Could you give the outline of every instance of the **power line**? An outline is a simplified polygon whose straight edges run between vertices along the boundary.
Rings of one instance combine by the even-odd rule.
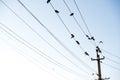
[[[112,63],[120,64],[120,62],[118,62],[110,58],[106,57],[106,59],[109,59],[107,60],[114,62]]]
[[[101,50],[104,51],[104,52],[117,58],[120,59],[120,56],[114,54],[104,49]]]
[[[81,74],[73,70],[70,68],[58,62],[47,55],[36,47],[31,44],[18,35],[19,35],[12,31],[11,29],[10,29],[9,28],[0,22],[0,24],[5,28],[0,27],[4,31],[16,40],[27,47],[39,55],[39,56],[41,56],[53,64],[65,70],[65,71],[67,71],[73,74],[73,73],[76,74],[77,76],[82,76],[80,75]],[[7,30],[3,29],[6,28]],[[14,37],[17,36],[18,38]],[[8,31],[10,31],[9,33]],[[41,52],[42,54],[40,54]],[[7,31],[7,30],[9,30]],[[10,33],[10,32],[12,32]],[[13,33],[11,34],[11,33]],[[13,35],[13,34],[15,34]],[[14,36],[14,35],[16,35]],[[18,38],[20,38],[18,39]],[[22,41],[21,41],[22,40]]]
[[[48,70],[44,69],[43,67],[46,67],[47,68],[47,66],[45,64],[41,63],[42,66],[44,66],[42,67],[38,65],[37,63],[40,63],[41,62],[29,55],[25,55],[25,52],[24,52],[16,47],[7,42],[6,41],[5,39],[0,38],[3,41],[5,42],[5,44],[7,44],[9,46],[19,51],[18,54],[22,55],[24,57],[32,63],[41,68],[40,69],[48,73],[48,74],[50,74],[51,76],[54,76],[54,77],[59,78],[59,77],[62,77],[63,79],[70,80],[70,79],[59,73],[54,71],[55,74],[53,74],[53,72],[48,71]],[[8,38],[10,38],[11,40],[13,40],[12,38],[8,36]],[[32,60],[30,58],[32,58]],[[55,74],[57,74],[57,76]],[[36,62],[33,62],[36,61]],[[30,57],[28,58],[28,57]],[[35,60],[33,61],[33,60]],[[36,62],[38,62],[36,63]],[[58,76],[60,76],[58,77]]]
[[[31,17],[32,15],[34,19],[41,25],[42,25],[42,27],[46,29],[53,38],[62,46],[74,57],[87,68],[88,68],[88,66],[90,66],[85,63],[83,62],[85,61],[83,61],[77,56],[69,49],[55,36],[54,35],[50,30],[49,32],[49,29],[44,25],[42,23],[32,12],[28,10],[26,6],[19,0],[18,1],[31,15]],[[92,68],[90,69],[94,71],[94,69]],[[89,67],[89,68],[90,68],[91,67]]]
[[[76,40],[74,34],[71,33],[69,29],[64,22],[60,16],[59,17],[58,11],[57,9],[57,13],[56,10],[50,1],[50,4],[54,11],[56,12],[56,14],[65,27],[70,35],[71,35],[71,39],[72,37],[77,44],[78,44],[81,49],[85,54],[85,55],[89,56],[89,55],[82,47],[79,42],[79,41]],[[68,7],[68,6],[67,5],[67,7]],[[69,8],[69,10],[70,10],[70,9]],[[71,14],[72,14],[72,13],[71,12]]]
[[[71,9],[70,9],[65,0],[63,0],[63,1],[65,5],[69,11],[70,12],[70,16],[72,16],[75,21],[81,29],[85,36],[90,40],[91,40],[95,41],[94,37],[90,37],[87,35],[86,34],[84,30],[83,30],[81,26],[77,20],[74,15],[74,13],[72,13]],[[80,44],[79,41],[76,40],[74,35],[70,35],[74,37],[71,38],[73,38],[76,43],[77,43],[84,53],[86,55],[90,57],[90,58],[92,57],[88,54],[89,53],[85,51],[79,44]],[[68,28],[65,24],[61,17],[60,17],[58,13],[59,11],[56,13],[58,17],[61,21],[70,34],[72,34]],[[49,2],[54,11],[56,12],[56,10],[50,1]],[[95,44],[97,47],[96,43]]]
[[[106,59],[114,63],[119,64],[120,64],[120,62],[118,62],[114,60],[113,61],[113,57],[112,59],[107,57],[106,58]],[[102,56],[104,55],[102,54],[101,54]],[[115,55],[114,57],[116,57]],[[103,50],[103,49],[102,48],[102,50]],[[112,56],[113,56],[113,55],[112,54]]]
[[[77,25],[78,25],[81,30],[84,34],[89,40],[92,40],[95,41],[94,37],[91,36],[89,37],[85,32],[82,27],[76,18],[75,18],[74,13],[71,11],[70,7],[68,5],[65,0],[64,0],[63,1],[66,7],[66,6],[70,13],[70,16],[72,16]],[[86,22],[85,21],[83,17],[82,14],[81,15],[82,16],[82,19],[84,23],[85,24],[88,31],[90,34],[91,35],[89,28],[87,26]],[[89,55],[87,52],[85,52],[85,50],[82,47],[80,47],[83,51]],[[95,42],[95,45],[97,46]],[[71,15],[72,13],[73,15]],[[78,9],[78,6],[77,6]],[[79,10],[80,11],[80,10]],[[81,12],[80,13],[81,13]]]
[[[70,16],[72,16],[74,20],[77,24],[81,30],[84,34],[85,35],[86,35],[85,31],[83,29],[76,18],[75,19],[74,13],[72,13],[71,9],[70,9],[65,0],[63,0],[63,1],[70,13],[70,14],[74,14]]]
[[[68,27],[67,26],[59,15],[56,11],[56,10],[52,4],[50,3],[51,6],[56,13],[56,14],[65,27],[69,34],[72,34]]]
[[[89,33],[92,38],[92,35],[89,28],[88,27],[88,26],[80,10],[80,9],[77,4],[76,0],[74,0],[74,2],[79,13],[84,23],[86,28],[87,28],[87,30]]]
[[[74,0],[74,3],[82,19],[83,22],[89,34],[89,35],[85,34],[85,35],[88,38],[88,40],[93,40],[96,47],[98,45],[96,44],[94,36],[92,36],[91,32],[90,32],[90,29],[89,29],[87,24],[82,14],[80,8],[78,7],[76,0]],[[89,35],[90,35],[90,36]]]
[[[70,34],[72,34],[69,29],[66,25],[62,19],[59,15],[58,13],[59,11],[57,9],[57,13],[56,10],[52,4],[51,2],[50,4],[51,6],[56,13],[61,22],[62,22],[65,27]],[[88,56],[90,55],[86,52],[85,51],[79,44],[81,44],[73,37],[74,40],[79,46],[82,50],[83,52],[84,50],[84,53]],[[77,57],[77,59],[78,59],[78,58]]]
[[[65,27],[70,35],[71,35],[71,39],[72,37],[74,40],[75,42],[79,45],[83,52],[84,52],[86,51],[82,48],[83,47],[78,44],[80,44],[79,41],[76,40],[75,37],[73,34],[71,32],[67,26],[57,12],[56,14]],[[51,2],[50,4],[54,11],[56,11],[56,10],[52,4]],[[73,36],[74,36],[73,38],[72,35]]]
[[[70,34],[72,34],[68,28],[65,24],[61,17],[59,16],[58,12],[56,13],[58,17],[61,21]],[[89,54],[78,44],[80,44],[73,36],[74,41],[76,41],[76,42],[85,54],[86,55],[90,57],[91,58]],[[56,9],[54,7],[51,2],[49,2],[54,11],[56,12]],[[70,9],[69,8],[69,10],[70,10]],[[57,9],[57,11],[58,11],[58,10]],[[78,59],[78,58],[77,57],[77,59]],[[93,70],[93,69],[92,68],[92,70]],[[94,69],[94,71],[95,71],[95,70]]]
[[[16,16],[24,23],[26,23],[24,24],[28,26],[28,28],[29,28],[40,38],[44,41],[51,47],[61,55],[67,60],[75,66],[81,70],[85,72],[87,72],[85,70],[81,69],[80,68],[80,67],[71,60],[64,55],[56,48],[52,45],[45,39],[34,29],[24,20],[15,12],[5,3],[1,0],[4,5],[12,12],[14,12],[12,13],[16,15],[14,16]]]
[[[102,64],[106,65],[106,66],[114,69],[118,71],[120,71],[120,69],[112,65],[102,62]]]

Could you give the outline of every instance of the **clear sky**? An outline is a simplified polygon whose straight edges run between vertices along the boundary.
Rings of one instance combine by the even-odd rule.
[[[75,5],[74,0],[52,0],[47,5],[47,0],[19,0],[24,4],[40,21],[44,26],[43,26],[37,21],[35,19],[17,0],[0,0],[0,80],[93,80],[98,78],[97,74],[97,64],[95,61],[91,61],[91,57],[96,59],[96,55],[94,41],[89,40],[85,37],[85,33],[86,34],[90,35]],[[102,61],[101,65],[102,71],[102,78],[106,78],[110,77],[110,80],[119,80],[120,76],[119,77],[120,71],[120,57],[119,53],[120,43],[119,44],[120,36],[119,38],[120,30],[120,1],[118,0],[75,0],[88,26],[90,33],[95,37],[95,41],[102,51],[101,57],[105,56],[106,58]],[[70,10],[74,13],[74,17],[70,16],[70,13],[64,2],[66,2]],[[54,12],[53,7],[60,12],[57,14]],[[74,39],[71,39],[70,33],[74,34]],[[83,54],[86,50],[90,56]],[[80,45],[76,44],[75,40],[79,41]],[[60,17],[65,24],[65,25],[61,22]],[[74,19],[74,18],[78,21],[78,25]],[[99,44],[99,41],[101,41],[104,43]],[[79,24],[80,24],[83,31],[80,28]],[[68,27],[69,31],[65,28]],[[53,5],[51,7],[50,3]]]

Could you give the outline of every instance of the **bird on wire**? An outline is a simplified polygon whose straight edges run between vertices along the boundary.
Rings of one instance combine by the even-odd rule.
[[[51,0],[47,0],[47,4],[50,3]]]
[[[71,38],[74,38],[75,37],[74,34],[71,34]]]
[[[59,13],[59,11],[57,10],[55,10],[55,13]]]
[[[79,41],[76,41],[77,44],[80,45]]]
[[[71,13],[70,16],[73,16],[74,14],[75,13]]]

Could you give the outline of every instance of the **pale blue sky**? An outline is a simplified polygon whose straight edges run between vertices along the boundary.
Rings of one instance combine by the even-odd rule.
[[[74,41],[74,40],[70,38],[70,34],[69,34],[64,26],[59,19],[50,5],[46,3],[46,0],[21,0],[25,5],[50,31],[65,45],[72,51],[73,51],[75,55],[79,57],[85,64],[90,65],[88,66],[83,66],[85,65],[81,62],[77,61],[75,57],[74,57],[67,51],[48,33],[30,14],[19,4],[17,0],[1,0],[5,3],[18,15],[38,33],[50,44],[58,50],[60,51],[58,52],[50,46],[30,29],[27,25],[23,22],[12,12],[1,2],[0,3],[0,23],[4,24],[5,25],[25,40],[29,42],[29,43],[33,45],[38,49],[33,48],[31,49],[22,44],[7,33],[3,30],[3,28],[9,32],[4,26],[0,24],[0,76],[1,74],[0,80],[22,80],[42,80],[57,80],[55,79],[64,80],[89,80],[87,79],[93,80],[97,78],[97,76],[96,75],[92,76],[92,73],[96,73],[97,69],[97,63],[92,61],[91,62],[90,57],[86,56],[82,50],[80,48]],[[100,47],[108,51],[114,55],[119,56],[120,50],[119,52],[120,45],[119,44],[120,36],[119,38],[120,30],[120,8],[119,10],[120,1],[118,0],[102,0],[98,1],[94,0],[76,0],[79,7],[91,32],[94,37],[95,37],[96,41],[96,43],[99,43],[99,41],[103,41],[103,44],[99,44]],[[89,52],[90,55],[94,58],[96,58],[95,47],[93,42],[88,40],[75,22],[73,18],[68,15],[70,14],[62,0],[51,0],[51,2],[55,8],[59,10],[60,12],[59,14],[69,29],[75,36],[75,37],[80,43],[80,44],[85,51]],[[108,64],[110,65],[106,65],[102,64],[102,76],[103,78],[108,77],[110,77],[110,80],[119,80],[120,76],[119,77],[120,71],[120,58],[115,57],[103,51],[102,56],[103,54],[106,58],[103,62],[104,63]],[[74,3],[73,0],[65,0],[70,8],[72,12],[74,12],[76,18],[79,22],[87,35],[89,33],[88,32],[82,21],[80,16]],[[58,66],[50,62],[37,53],[41,54],[37,49],[45,53],[45,54],[55,60],[61,64],[65,65],[66,67],[57,64]],[[24,41],[20,39],[12,33],[11,32],[9,33],[13,35],[23,42],[25,42]],[[111,65],[115,67],[119,69],[115,69],[108,66]],[[74,64],[73,64],[67,60],[67,59],[71,60]],[[108,58],[109,58],[113,60],[116,61],[114,62],[110,60]],[[89,67],[92,67],[95,71],[94,71]],[[75,65],[79,66],[79,68],[75,66]],[[61,56],[64,55],[65,57]],[[115,62],[119,63],[116,64]]]

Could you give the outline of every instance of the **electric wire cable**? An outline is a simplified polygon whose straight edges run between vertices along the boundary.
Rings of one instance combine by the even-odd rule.
[[[114,62],[112,63],[120,64],[120,62],[118,62],[110,58],[106,57],[106,59],[109,59],[107,60]]]
[[[57,74],[57,76],[54,75],[53,72],[51,72],[43,68],[43,67],[46,67],[47,68],[47,66],[45,64],[41,63],[41,65],[44,66],[42,67],[37,64],[36,64],[41,62],[29,55],[25,55],[25,52],[22,51],[22,50],[21,50],[11,44],[7,42],[7,40],[0,38],[7,45],[15,49],[18,51],[18,54],[22,55],[24,57],[32,63],[38,67],[42,70],[46,72],[52,76],[56,77],[58,79],[61,80],[58,78],[58,76],[66,80],[71,80],[66,77],[60,74],[60,73],[54,72],[55,74]],[[9,39],[14,40],[10,36],[7,36]],[[30,59],[30,58],[32,58]],[[33,61],[33,60],[35,60]],[[32,60],[31,60],[32,59]],[[35,61],[35,62],[34,62]],[[37,62],[37,63],[36,63]]]
[[[85,35],[86,35],[85,31],[83,29],[76,18],[75,17],[73,14],[72,16],[79,27],[84,34]],[[71,15],[72,13],[72,12],[68,5],[67,4],[65,0],[63,0],[63,1],[70,13]]]
[[[39,56],[41,56],[53,64],[61,68],[61,69],[64,69],[65,71],[67,71],[73,74],[73,73],[76,74],[76,76],[81,76],[81,74],[71,69],[72,69],[60,63],[50,57],[36,47],[31,44],[25,40],[24,39],[14,32],[12,30],[2,23],[0,22],[0,23],[4,28],[0,27],[3,31],[5,31],[6,33],[9,34],[11,37],[13,37],[15,40],[19,41],[22,44],[29,48],[29,49],[33,50],[34,52],[37,53]],[[3,29],[6,28],[7,30]],[[17,38],[15,36],[19,37]],[[10,31],[9,33],[8,31]],[[7,30],[9,30],[7,31]],[[12,32],[10,33],[10,32]],[[11,34],[11,33],[13,33]],[[13,34],[15,34],[13,35]],[[14,35],[16,35],[14,36]],[[18,39],[18,38],[20,38]],[[20,39],[22,39],[20,40]],[[40,54],[40,53],[42,53]],[[84,75],[83,75],[84,76]]]
[[[91,34],[90,29],[88,27],[87,23],[86,22],[80,9],[78,6],[77,2],[76,2],[76,0],[73,0],[75,5],[89,34],[89,35],[85,34],[85,35],[88,38],[88,40],[93,40],[93,42],[94,42],[95,46],[97,46],[97,43],[95,42],[95,39],[94,36],[92,36],[92,34]],[[90,36],[89,36],[90,35]]]
[[[72,15],[73,18],[81,30],[84,34],[89,40],[93,40],[95,44],[96,47],[97,45],[95,41],[94,37],[91,36],[90,38],[85,32],[82,27],[79,23],[77,19],[76,19],[74,15]],[[80,10],[79,10],[83,21],[90,35],[91,35],[90,31],[82,15]],[[73,13],[68,5],[65,0],[63,0],[64,3],[68,10],[71,14]],[[81,47],[80,48],[84,51],[85,55],[86,55],[90,57],[88,53]],[[78,6],[77,7],[78,9]]]
[[[68,27],[67,26],[57,12],[56,14],[65,27],[66,29],[69,33],[70,34],[72,34]],[[50,2],[50,4],[54,11],[56,11],[56,10],[52,4]]]
[[[86,26],[88,33],[89,31],[89,33],[92,38],[92,35],[89,28],[88,27],[88,26],[81,12],[81,11],[78,6],[76,0],[74,0],[74,2],[79,13],[82,19],[84,24],[85,24],[85,28]]]
[[[96,47],[97,45],[95,41],[94,37],[92,37],[92,36],[89,29],[87,25],[81,12],[79,8],[79,11],[80,13],[83,21],[88,31],[91,36],[91,37],[88,36],[83,29],[75,17],[74,14],[69,7],[65,0],[63,0],[64,3],[70,13],[70,16],[72,16],[75,21],[81,29],[81,30],[84,34],[89,40],[93,40],[95,44]],[[93,58],[81,47],[80,48],[85,52],[83,53],[91,58]],[[100,48],[99,50],[101,51]],[[76,5],[76,2],[75,3]],[[78,9],[78,6],[77,7]],[[71,14],[72,14],[73,15],[71,15]],[[74,38],[74,40],[75,40],[75,39]]]
[[[107,57],[106,58],[106,59],[114,63],[119,64],[120,64],[120,62],[113,60],[113,57],[112,59]],[[102,54],[101,54],[102,56],[104,55]],[[114,57],[116,57],[115,55]],[[118,57],[117,56],[117,58],[118,58]]]
[[[25,23],[25,25],[27,25],[37,36],[38,34],[38,38],[39,37],[44,41],[51,47],[61,55],[67,60],[75,66],[81,70],[85,72],[87,72],[85,70],[81,69],[80,68],[80,67],[71,60],[61,53],[58,49],[53,46],[45,39],[36,31],[34,30],[36,29],[34,29],[24,20],[16,13],[6,4],[1,0],[4,5],[12,12],[14,13],[12,14],[15,14],[21,21]]]
[[[120,60],[120,57],[116,56],[119,58]],[[83,19],[84,19],[84,18],[83,17]],[[87,25],[87,24],[86,23],[86,25]],[[90,32],[90,34],[91,34],[91,33]],[[107,51],[107,53],[108,53],[108,52]]]
[[[56,13],[56,14],[65,27],[70,35],[72,34],[68,27],[67,26],[62,19],[58,13]],[[79,41],[76,40],[74,36],[73,38],[74,40],[79,46],[83,52],[87,52],[82,48],[82,45],[81,47]],[[56,10],[52,4],[51,2],[50,4],[54,11]]]
[[[103,51],[108,54],[117,58],[120,59],[120,56],[114,54],[104,49],[100,49]]]
[[[91,59],[91,56],[81,47],[79,42],[73,37],[74,41],[76,41],[76,42],[85,54],[86,55],[90,57]],[[62,19],[59,15],[60,14],[56,13],[58,17],[66,28],[70,34],[72,34]],[[56,10],[52,4],[53,3],[49,2],[54,11]],[[78,57],[77,59],[79,60]],[[92,70],[93,70],[93,69],[92,68]],[[95,71],[95,70],[94,69],[94,71]]]
[[[114,69],[118,71],[120,71],[120,69],[112,65],[102,62],[102,64],[106,65],[106,66]]]
[[[79,41],[76,40],[74,36],[70,31],[68,27],[66,25],[62,19],[59,15],[60,14],[56,13],[58,17],[63,24],[67,30],[70,35],[71,33],[71,38],[75,39],[74,40],[79,46],[84,53],[85,55],[89,56],[89,55],[82,47],[82,45],[81,47]],[[50,4],[54,11],[56,11],[56,10],[52,4],[51,2]],[[71,12],[71,14],[72,14],[72,13]]]
[[[54,35],[48,28],[44,25],[43,24],[30,10],[28,10],[26,6],[19,0],[18,1],[31,15],[31,17],[32,15],[34,19],[41,25],[42,25],[42,27],[46,29],[53,38],[63,47],[74,57],[77,59],[75,60],[77,60],[81,63],[87,68],[88,68],[89,64],[88,66],[85,62],[84,64],[84,61],[83,61],[77,56],[68,48]],[[89,70],[95,71],[93,68],[89,67],[91,69]]]

